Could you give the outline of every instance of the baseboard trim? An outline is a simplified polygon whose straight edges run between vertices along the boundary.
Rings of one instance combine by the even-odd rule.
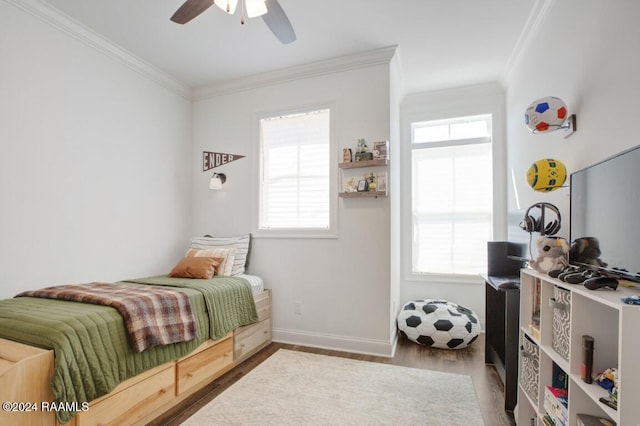
[[[344,336],[325,334],[286,329],[274,328],[272,332],[274,342],[312,347],[322,349],[334,350],[344,352],[349,352],[375,356],[390,357],[394,356],[397,343],[397,334],[391,341],[387,341],[368,339],[363,339]]]

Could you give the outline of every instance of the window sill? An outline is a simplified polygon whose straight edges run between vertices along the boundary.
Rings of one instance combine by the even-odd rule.
[[[480,274],[444,274],[426,273],[422,274],[414,273],[407,273],[405,279],[406,281],[417,282],[421,282],[427,284],[433,283],[444,284],[471,284],[473,285],[485,283]]]
[[[278,230],[254,230],[252,233],[252,238],[263,239],[338,239],[337,231],[331,230],[303,229],[280,229]]]

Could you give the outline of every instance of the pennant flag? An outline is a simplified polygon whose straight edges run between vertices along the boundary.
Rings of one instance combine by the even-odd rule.
[[[244,155],[230,154],[226,153],[212,152],[203,151],[203,172],[229,163],[233,161],[238,160],[245,157]]]

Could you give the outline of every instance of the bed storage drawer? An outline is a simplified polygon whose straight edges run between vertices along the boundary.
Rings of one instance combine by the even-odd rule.
[[[134,424],[152,412],[161,411],[162,407],[170,403],[174,397],[175,363],[168,363],[155,368],[122,383],[111,393],[90,403],[88,410],[77,415],[77,426],[94,425],[111,425]],[[140,380],[141,376],[145,377]]]
[[[222,339],[215,342],[209,341],[205,343],[208,347],[182,359],[177,363],[176,384],[176,395],[180,395],[202,382],[211,380],[221,375],[233,367],[233,342],[232,333],[230,333]]]
[[[271,303],[270,290],[267,290],[255,297],[255,303],[258,316],[258,320],[259,322],[271,317]]]
[[[16,405],[8,406],[9,410],[0,410],[0,425],[46,425],[53,426],[55,422],[54,412],[41,411],[40,402],[53,401],[53,395],[50,388],[50,382],[54,365],[54,351],[41,349],[5,339],[0,339],[0,401],[5,402],[12,402]],[[18,406],[20,402],[28,404]]]
[[[252,325],[237,329],[234,334],[234,358],[236,363],[240,362],[255,353],[260,349],[272,341],[271,326],[271,319],[268,318]]]

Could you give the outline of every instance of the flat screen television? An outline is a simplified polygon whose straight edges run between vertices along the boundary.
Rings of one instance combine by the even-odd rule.
[[[579,238],[591,237],[598,239],[601,252],[600,259],[605,265],[583,264],[570,253],[570,263],[577,266],[585,266],[634,281],[640,282],[640,146],[637,146],[593,165],[570,174],[570,238],[572,242]]]

